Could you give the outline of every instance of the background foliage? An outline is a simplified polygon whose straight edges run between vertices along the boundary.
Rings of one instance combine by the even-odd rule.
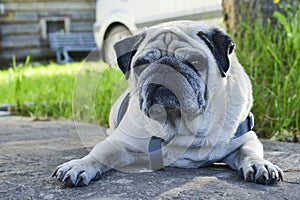
[[[27,116],[31,116],[38,120],[51,118],[74,118],[89,122],[98,122],[103,125],[108,125],[108,115],[111,105],[121,93],[126,88],[127,84],[121,72],[116,68],[110,68],[102,62],[86,63],[83,62],[60,65],[53,63],[33,67],[30,63],[28,57],[25,63],[17,66],[14,61],[14,66],[8,70],[0,71],[0,103],[6,103],[11,104],[10,110],[15,114],[19,114]],[[73,97],[74,87],[80,71],[81,82],[77,82],[83,90],[88,90],[89,82],[90,79],[97,79],[95,90],[93,93],[93,102],[82,102],[81,110],[77,110],[73,114]],[[96,114],[90,116],[81,114],[91,110],[95,111],[96,108]],[[81,91],[82,93],[76,95],[84,95],[86,91]],[[93,118],[96,115],[97,119]]]
[[[300,81],[299,77],[300,71],[300,13],[299,9],[295,16],[291,10],[291,5],[287,5],[284,9],[285,15],[275,10],[274,16],[278,21],[277,25],[271,25],[270,20],[267,26],[263,27],[260,18],[253,22],[246,22],[242,25],[235,38],[237,45],[236,53],[240,61],[250,76],[253,87],[254,102],[253,111],[256,117],[256,129],[260,137],[274,137],[279,140],[298,141],[300,124]]]
[[[245,67],[253,85],[254,105],[252,111],[256,117],[256,124],[255,129],[260,137],[273,138],[280,140],[297,142],[299,138],[300,122],[300,53],[300,10],[295,15],[290,12],[291,7],[285,6],[286,15],[275,11],[274,15],[278,22],[276,26],[269,24],[263,28],[261,20],[245,22],[238,31],[233,34],[237,44],[236,53],[241,63]],[[0,72],[0,103],[9,103],[13,105],[10,109],[14,114],[30,115],[38,119],[46,119],[50,117],[59,118],[73,118],[88,122],[97,122],[104,126],[108,125],[108,115],[111,105],[127,86],[122,74],[117,68],[110,68],[102,62],[92,63],[74,63],[63,65],[53,63],[33,67],[30,63],[30,59],[28,56],[25,63],[17,66],[14,60],[12,68]],[[73,110],[73,93],[75,84],[81,84],[82,95],[89,87],[89,82],[93,79],[97,79],[97,85],[90,101],[80,102],[80,109]],[[81,74],[81,81],[76,83],[79,74]],[[91,65],[91,70],[87,65]],[[89,112],[94,114],[84,114]]]

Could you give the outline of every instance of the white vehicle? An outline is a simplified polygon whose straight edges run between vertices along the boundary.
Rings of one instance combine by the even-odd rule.
[[[113,49],[113,44],[119,40],[127,36],[135,33],[140,28],[147,26],[149,26],[163,22],[174,20],[200,20],[220,17],[222,14],[222,0],[143,0],[97,0],[96,7],[96,21],[94,25],[94,34],[97,45],[101,50],[104,61],[110,64],[115,63],[115,55]]]

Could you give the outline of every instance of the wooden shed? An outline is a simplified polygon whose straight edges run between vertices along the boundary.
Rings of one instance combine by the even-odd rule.
[[[13,54],[19,60],[23,60],[28,55],[35,59],[45,59],[54,58],[55,53],[50,51],[48,40],[48,33],[53,32],[92,32],[95,19],[95,6],[96,0],[66,0],[62,1],[54,0],[0,0],[0,68],[1,68],[12,60]]]

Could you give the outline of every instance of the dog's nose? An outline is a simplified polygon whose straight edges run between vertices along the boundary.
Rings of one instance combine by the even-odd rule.
[[[151,107],[155,105],[159,105],[165,109],[169,110],[172,109],[180,109],[179,101],[178,100],[174,93],[168,88],[163,85],[159,84],[151,83],[145,88],[147,88],[147,92],[145,93],[149,94],[145,97],[145,100],[141,95],[139,99],[140,108],[149,118],[150,114],[150,111]],[[158,110],[154,109],[153,112]]]

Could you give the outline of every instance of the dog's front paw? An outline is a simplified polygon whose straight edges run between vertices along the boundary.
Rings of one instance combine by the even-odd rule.
[[[266,160],[258,158],[246,158],[248,159],[244,160],[240,168],[239,169],[239,173],[246,181],[253,182],[261,184],[273,184],[278,182],[283,179],[283,171],[277,166]]]
[[[84,158],[82,159],[78,159],[72,160],[61,165],[56,168],[52,174],[52,177],[55,177],[60,181],[67,187],[82,186],[88,185],[90,181],[99,179],[101,174],[100,169],[100,167],[101,163],[94,159],[88,158],[90,159]]]

